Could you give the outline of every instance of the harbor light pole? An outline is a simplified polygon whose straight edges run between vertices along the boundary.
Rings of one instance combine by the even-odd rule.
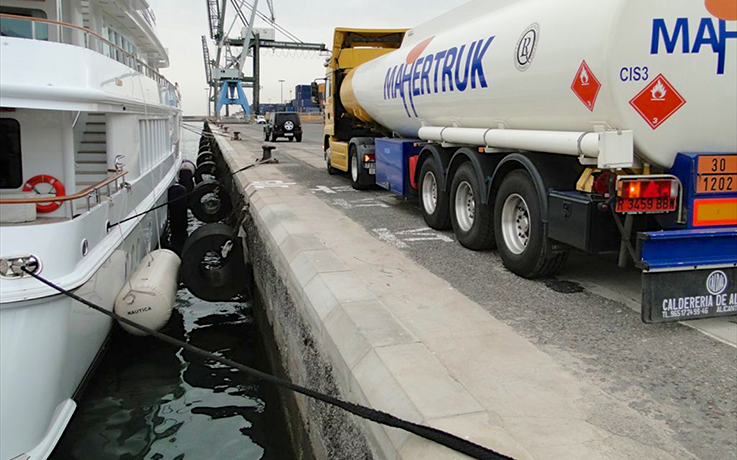
[[[283,106],[284,103],[283,94],[283,85],[285,82],[285,80],[279,79],[281,80],[277,80],[280,82],[281,88],[280,102]]]

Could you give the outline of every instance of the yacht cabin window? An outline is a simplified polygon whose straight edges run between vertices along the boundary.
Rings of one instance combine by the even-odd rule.
[[[20,188],[23,184],[21,153],[20,130],[20,125],[16,119],[4,118],[0,120],[0,144],[2,147],[0,150],[0,189],[15,189]]]
[[[42,40],[48,40],[48,24],[7,18],[0,18],[0,35],[10,37],[24,38]],[[35,9],[20,8],[0,6],[0,14],[5,14],[35,18],[46,19],[47,15],[44,11]]]

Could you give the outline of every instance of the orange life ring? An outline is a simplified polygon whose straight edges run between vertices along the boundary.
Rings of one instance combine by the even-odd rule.
[[[60,197],[65,195],[65,189],[61,181],[50,175],[36,175],[28,180],[24,185],[23,190],[25,192],[34,191],[39,194],[43,193],[37,189],[37,185],[42,184],[50,184],[56,196]],[[49,213],[58,209],[63,204],[60,202],[51,202],[49,203],[39,203],[35,205],[38,213]]]

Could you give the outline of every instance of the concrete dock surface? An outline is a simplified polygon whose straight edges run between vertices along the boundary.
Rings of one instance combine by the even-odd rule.
[[[363,192],[353,190],[347,177],[328,175],[322,157],[322,125],[305,125],[304,143],[276,142],[277,165],[262,165],[237,175],[233,185],[245,197],[249,246],[259,287],[287,376],[299,384],[320,386],[315,369],[329,382],[328,389],[347,400],[369,406],[412,421],[442,429],[520,460],[673,459],[737,459],[737,323],[735,318],[691,324],[644,325],[637,312],[637,272],[616,270],[611,261],[581,256],[572,257],[569,268],[554,280],[529,281],[506,271],[495,251],[473,252],[459,246],[451,232],[437,232],[426,227],[417,204],[379,189]],[[411,435],[349,416],[344,426],[351,436],[341,435],[332,411],[298,396],[297,404],[317,458],[436,459],[458,459],[464,456]],[[252,163],[262,155],[263,135],[259,125],[236,125],[217,139],[224,159],[233,170]],[[233,130],[240,132],[241,141],[227,139]]]

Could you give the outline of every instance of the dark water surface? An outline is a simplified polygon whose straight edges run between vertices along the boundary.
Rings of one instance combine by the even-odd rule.
[[[283,424],[282,414],[276,390],[242,375],[237,371],[150,338],[133,337],[116,326],[107,352],[78,402],[77,411],[50,460],[290,460],[294,458]],[[253,319],[250,302],[211,303],[199,300],[183,288],[179,292],[172,319],[162,332],[244,364],[269,372],[267,359]],[[197,137],[184,132],[185,157],[196,155]]]

